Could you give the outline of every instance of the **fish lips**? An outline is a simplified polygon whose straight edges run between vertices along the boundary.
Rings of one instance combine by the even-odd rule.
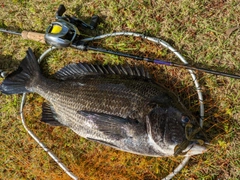
[[[185,155],[183,156],[191,156],[205,153],[207,151],[207,147],[204,145],[200,145],[194,142],[195,143],[190,144],[183,152]]]

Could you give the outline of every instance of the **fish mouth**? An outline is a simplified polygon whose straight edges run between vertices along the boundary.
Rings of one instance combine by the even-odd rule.
[[[207,147],[205,145],[207,144],[201,145],[200,145],[196,143],[193,143],[189,145],[183,152],[185,155],[186,156],[191,156],[205,153],[207,151]]]

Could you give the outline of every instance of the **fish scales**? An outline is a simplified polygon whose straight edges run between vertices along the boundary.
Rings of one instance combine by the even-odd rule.
[[[117,84],[106,84],[105,79],[101,78],[98,84],[91,85],[87,84],[74,87],[75,88],[71,87],[71,83],[67,82],[61,82],[55,81],[51,82],[51,86],[53,87],[48,95],[46,95],[49,90],[49,84],[41,84],[41,82],[45,82],[46,80],[39,81],[38,86],[41,88],[34,88],[31,90],[37,93],[44,97],[48,100],[52,102],[52,104],[61,104],[65,106],[70,105],[69,108],[73,108],[74,105],[78,106],[78,111],[79,109],[90,110],[95,110],[99,112],[110,113],[113,115],[121,115],[125,117],[132,114],[130,112],[139,109],[144,108],[145,105],[149,97],[148,96],[144,97],[143,95],[139,95],[141,92],[136,92],[131,91],[131,88],[127,88],[122,85],[118,86]],[[83,84],[80,79],[78,83]],[[155,92],[151,95],[158,95]],[[52,85],[56,82],[56,86]],[[131,105],[131,109],[127,108]],[[110,98],[114,96],[114,99]],[[105,84],[104,86],[101,84]]]
[[[104,66],[80,63],[68,65],[55,74],[55,78],[51,79],[44,77],[41,73],[35,57],[31,49],[29,49],[26,56],[21,63],[18,69],[7,77],[0,86],[0,90],[6,94],[16,94],[26,92],[33,92],[39,94],[49,102],[43,105],[42,123],[43,122],[53,125],[61,125],[70,128],[79,135],[83,137],[112,147],[121,150],[137,154],[157,157],[160,156],[170,156],[174,155],[174,148],[179,144],[186,141],[185,131],[186,121],[194,122],[195,120],[191,113],[186,109],[175,95],[163,86],[155,83],[150,79],[148,73],[142,68],[126,66]],[[190,141],[188,146],[184,150],[186,155],[191,155],[203,153],[205,151],[205,147],[198,145],[195,141]]]

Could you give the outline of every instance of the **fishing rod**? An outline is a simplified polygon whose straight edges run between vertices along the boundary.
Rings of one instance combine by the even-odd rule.
[[[141,60],[161,65],[170,66],[187,69],[204,72],[206,73],[223,76],[238,79],[240,79],[240,76],[238,75],[222,72],[211,70],[204,68],[195,67],[187,64],[179,64],[168,61],[167,61],[156,59],[140,56],[135,55],[116,51],[109,50],[103,48],[90,46],[84,43],[80,40],[79,42],[69,43],[72,42],[67,40],[58,41],[60,40],[55,41],[56,37],[52,38],[49,33],[47,38],[51,37],[51,41],[48,39],[48,43],[54,46],[61,47],[66,47],[70,46],[79,50],[81,50],[85,51],[90,50],[105,53],[121,56],[134,59],[137,60]],[[12,34],[19,35],[26,39],[37,41],[42,43],[46,43],[45,42],[44,34],[34,32],[24,31],[21,33],[7,30],[3,29],[0,28],[0,31]]]
[[[24,31],[21,33],[13,31],[6,30],[0,28],[0,31],[3,32],[21,36],[25,39],[28,39],[48,44],[52,46],[60,48],[67,47],[71,47],[79,50],[86,51],[90,50],[93,51],[131,58],[136,60],[140,60],[149,62],[161,65],[170,66],[192,70],[199,71],[211,74],[223,76],[238,79],[240,79],[240,75],[237,75],[203,68],[192,66],[188,64],[180,64],[168,61],[150,58],[121,52],[115,51],[110,50],[98,47],[90,46],[87,43],[87,42],[99,39],[95,37],[91,38],[87,38],[83,39],[79,29],[87,29],[94,30],[98,23],[99,17],[95,15],[92,16],[90,24],[88,24],[81,20],[75,17],[71,17],[67,15],[63,16],[63,14],[66,10],[65,5],[60,5],[56,13],[56,17],[57,21],[50,24],[46,31],[46,33],[44,34],[34,32]],[[126,32],[136,36],[137,33]],[[165,41],[161,41],[168,46],[170,46]],[[141,33],[139,36],[145,38]],[[112,35],[109,33],[108,37]]]
[[[45,42],[44,34],[35,32],[27,31],[17,32],[1,28],[0,27],[0,32],[2,32],[10,34],[18,35],[22,37],[23,39],[27,39],[40,42],[42,43],[46,43]]]

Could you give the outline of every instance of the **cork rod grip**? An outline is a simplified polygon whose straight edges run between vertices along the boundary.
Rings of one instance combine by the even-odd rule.
[[[24,39],[28,39],[36,41],[43,43],[45,43],[45,41],[44,34],[33,32],[26,31],[22,31],[22,33],[21,34]]]

